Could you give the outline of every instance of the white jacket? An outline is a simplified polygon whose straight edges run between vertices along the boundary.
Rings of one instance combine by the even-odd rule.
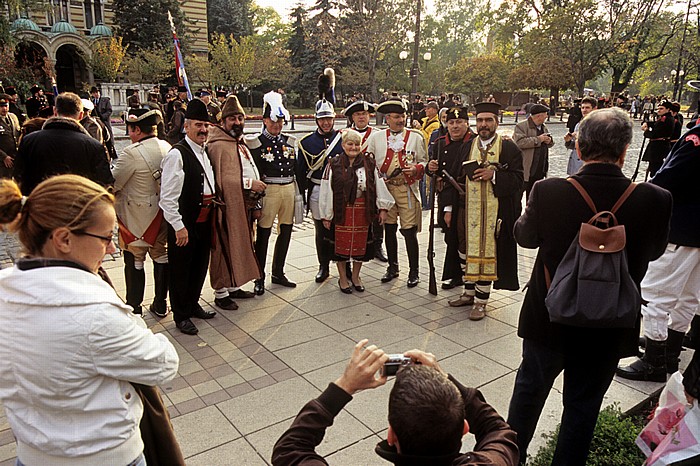
[[[131,307],[124,304],[110,286],[95,274],[69,266],[54,266],[24,270],[14,267],[0,271],[0,328],[5,330],[0,342],[0,398],[17,441],[17,455],[25,465],[126,465],[144,450],[139,428],[144,406],[129,381],[154,386],[172,379],[177,373],[179,358],[175,349],[165,336],[153,334],[138,316],[131,315]]]

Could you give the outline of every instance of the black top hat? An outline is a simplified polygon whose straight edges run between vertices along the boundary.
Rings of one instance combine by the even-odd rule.
[[[140,108],[136,109],[130,109],[126,117],[126,124],[137,124],[147,126],[155,126],[162,121],[162,116],[159,110],[155,109]]]
[[[463,107],[459,107],[455,106],[457,107],[452,107],[447,110],[447,120],[459,119],[463,119],[468,121],[468,110]]]
[[[478,115],[480,113],[492,113],[495,115],[499,115],[501,107],[501,105],[496,102],[479,102],[474,105],[475,109],[475,115]]]
[[[405,114],[407,110],[405,105],[403,101],[397,100],[388,100],[378,105],[376,111],[385,114],[394,113]]]
[[[191,120],[196,120],[200,121],[209,122],[209,116],[206,105],[200,99],[196,99],[189,103],[188,102],[187,108],[185,114],[185,118]]]
[[[343,110],[342,114],[351,119],[354,113],[360,111],[366,111],[373,114],[376,110],[376,106],[370,103],[360,100],[353,103]]]

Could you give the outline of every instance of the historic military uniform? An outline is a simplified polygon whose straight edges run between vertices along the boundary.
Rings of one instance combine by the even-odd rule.
[[[33,118],[38,117],[41,111],[49,107],[49,103],[47,97],[43,94],[43,90],[38,86],[34,86],[29,90],[32,94],[31,98],[27,99],[26,103],[26,107],[27,113],[28,118]],[[40,91],[42,92],[40,95]]]
[[[274,220],[278,218],[279,232],[275,245],[272,268],[272,283],[293,288],[297,285],[286,278],[284,271],[286,257],[290,244],[294,218],[295,196],[296,191],[294,181],[296,158],[294,147],[296,141],[293,136],[281,134],[273,135],[264,128],[261,135],[246,138],[246,144],[250,150],[262,180],[267,186],[262,203],[261,215],[258,221],[255,251],[262,275],[255,283],[255,293],[261,296],[264,292],[264,281],[267,250]],[[275,121],[286,118],[273,111],[271,105],[266,102],[263,117]]]
[[[170,149],[170,144],[157,138],[155,132],[126,147],[111,169],[115,180],[114,188],[116,192],[116,209],[119,226],[119,239],[124,255],[126,290],[126,303],[132,306],[137,314],[141,314],[141,304],[143,299],[145,283],[144,263],[148,252],[154,264],[155,299],[149,309],[161,318],[167,314],[166,300],[169,274],[167,248],[167,223],[159,206],[160,192],[161,162]],[[130,110],[126,117],[126,124],[154,127],[163,119],[159,111],[142,108]]]
[[[315,240],[317,256],[319,264],[319,270],[315,278],[316,282],[323,282],[329,275],[329,266],[332,255],[330,243],[326,239],[326,230],[323,224],[319,208],[320,187],[324,171],[329,159],[341,153],[342,149],[340,132],[333,129],[327,133],[322,133],[320,128],[315,131],[301,138],[298,145],[297,170],[297,181],[299,185],[300,192],[304,195],[312,214],[315,230]],[[321,118],[334,118],[335,112],[331,103],[323,99],[317,102],[315,116],[317,120]]]
[[[14,86],[10,86],[6,88],[6,95],[10,96],[9,109],[10,113],[13,113],[17,118],[21,127],[27,118],[20,107],[17,103],[17,92]]]
[[[380,171],[386,178],[386,184],[396,203],[389,211],[385,226],[385,240],[389,264],[386,272],[381,281],[387,283],[399,275],[397,231],[399,217],[401,221],[401,233],[404,237],[409,261],[409,270],[408,287],[415,287],[419,282],[419,252],[417,234],[421,228],[422,213],[419,186],[419,180],[423,176],[427,159],[427,144],[421,132],[405,128],[395,133],[389,128],[383,131],[377,131],[368,138],[367,152],[373,153]],[[379,105],[377,111],[387,114],[406,114],[406,106],[402,101],[390,100]],[[415,175],[404,174],[401,170],[410,165],[415,165]]]
[[[12,168],[7,166],[7,164],[12,164],[17,153],[17,143],[20,133],[20,125],[16,116],[9,111],[10,97],[4,94],[0,96],[0,107],[4,107],[4,110],[8,113],[4,116],[0,116],[0,178],[11,178],[12,174]],[[9,157],[10,161],[7,160]]]
[[[644,132],[644,136],[649,141],[642,160],[648,161],[648,171],[652,178],[661,166],[665,157],[667,156],[670,150],[670,140],[673,134],[675,123],[674,119],[669,110],[668,112],[659,117],[655,122],[647,122],[647,128]],[[659,105],[670,110],[672,103],[665,101]]]

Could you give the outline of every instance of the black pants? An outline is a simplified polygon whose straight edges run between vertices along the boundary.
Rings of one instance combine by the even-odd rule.
[[[510,403],[508,421],[512,429],[517,432],[521,464],[525,463],[527,448],[533,436],[541,413],[554,381],[559,374],[564,371],[563,403],[564,407],[559,435],[552,465],[557,466],[585,465],[593,432],[604,396],[612,381],[619,359],[616,355],[606,354],[602,351],[595,351],[594,355],[580,348],[575,355],[566,355],[559,353],[536,341],[525,339],[523,343],[523,359],[517,373],[513,395]]]
[[[170,300],[174,321],[178,323],[191,317],[197,307],[207,272],[209,263],[211,243],[211,222],[195,223],[193,230],[188,230],[188,244],[181,247],[176,245],[175,231],[170,225],[168,229],[168,256],[170,267],[169,285]]]
[[[445,224],[444,233],[444,240],[446,244],[446,250],[443,268],[442,280],[460,280],[463,276],[463,272],[460,264],[459,255],[459,239],[457,230],[457,216],[455,211],[452,215],[451,225],[448,228]],[[443,216],[444,212],[439,214]]]

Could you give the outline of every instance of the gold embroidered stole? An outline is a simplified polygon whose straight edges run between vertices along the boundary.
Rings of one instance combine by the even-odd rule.
[[[496,257],[496,234],[498,215],[498,201],[494,194],[491,181],[475,181],[467,179],[465,193],[466,202],[465,209],[466,267],[465,281],[494,281],[498,279]],[[480,141],[476,139],[472,144],[469,160],[478,160],[483,166],[488,165],[484,162],[494,163],[499,162],[501,147],[501,139],[499,135],[483,150],[480,145]]]

